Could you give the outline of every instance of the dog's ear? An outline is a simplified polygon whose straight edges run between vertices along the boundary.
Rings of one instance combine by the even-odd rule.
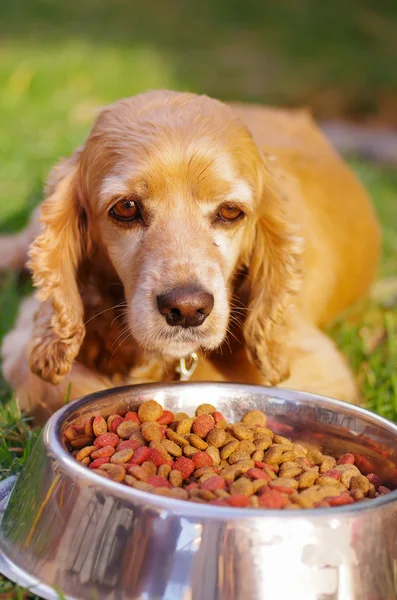
[[[77,270],[83,254],[85,219],[79,193],[78,170],[80,152],[78,151],[70,158],[63,161],[51,171],[46,190],[47,196],[41,207],[40,216],[42,231],[31,246],[29,266],[32,272],[34,285],[38,288],[38,297],[46,308],[44,312],[46,319],[39,315],[36,321],[30,352],[30,363],[32,371],[45,380],[56,384],[70,371],[72,363],[80,348],[85,332],[83,321],[83,305],[77,282]]]
[[[302,276],[301,265],[301,256],[303,243],[296,225],[292,223],[288,208],[289,202],[288,192],[272,161],[264,159],[260,183],[261,195],[255,227],[250,238],[244,261],[247,271],[246,284],[248,288],[248,309],[244,327],[244,337],[248,354],[251,361],[263,374],[268,385],[274,385],[288,377],[288,362],[285,345],[290,320],[293,297],[300,289]]]

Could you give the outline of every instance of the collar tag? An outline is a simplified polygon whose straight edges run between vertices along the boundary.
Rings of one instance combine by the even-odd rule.
[[[184,357],[180,359],[178,368],[176,366],[176,372],[180,374],[180,381],[189,381],[196,369],[198,362],[198,357],[197,353],[193,352],[187,357]]]

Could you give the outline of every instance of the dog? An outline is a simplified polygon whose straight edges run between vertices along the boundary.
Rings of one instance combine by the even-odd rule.
[[[121,100],[101,110],[84,145],[52,170],[45,191],[45,198],[25,231],[0,239],[1,266],[21,269],[27,264],[38,292],[22,303],[16,325],[2,342],[3,376],[14,389],[21,408],[41,421],[61,406],[68,392],[71,400],[114,385],[177,379],[179,360],[198,352],[199,359],[192,380],[233,381],[280,386],[329,396],[355,403],[359,398],[355,380],[345,360],[323,329],[368,291],[376,273],[380,250],[380,225],[365,191],[304,110],[285,110],[238,104],[227,105],[207,96],[159,90]]]

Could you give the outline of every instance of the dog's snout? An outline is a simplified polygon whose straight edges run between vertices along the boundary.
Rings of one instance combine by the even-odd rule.
[[[165,316],[167,323],[172,326],[180,326],[186,328],[200,326],[212,311],[214,304],[214,296],[201,288],[195,287],[180,287],[172,290],[164,294],[157,296],[157,302],[160,313]]]

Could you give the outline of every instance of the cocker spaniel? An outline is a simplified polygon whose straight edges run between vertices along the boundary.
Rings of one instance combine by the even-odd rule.
[[[2,267],[22,268],[28,255],[37,295],[24,301],[14,330],[5,338],[2,349],[4,378],[13,386],[22,408],[42,420],[60,406],[69,387],[72,398],[119,384],[175,379],[179,360],[196,351],[200,358],[192,379],[270,384],[319,393],[354,402],[358,392],[347,364],[330,339],[320,330],[369,289],[377,267],[380,243],[378,223],[366,193],[305,112],[226,104],[205,96],[167,91],[152,91],[114,103],[100,113],[84,145],[51,172],[42,205],[25,232],[0,239]]]

